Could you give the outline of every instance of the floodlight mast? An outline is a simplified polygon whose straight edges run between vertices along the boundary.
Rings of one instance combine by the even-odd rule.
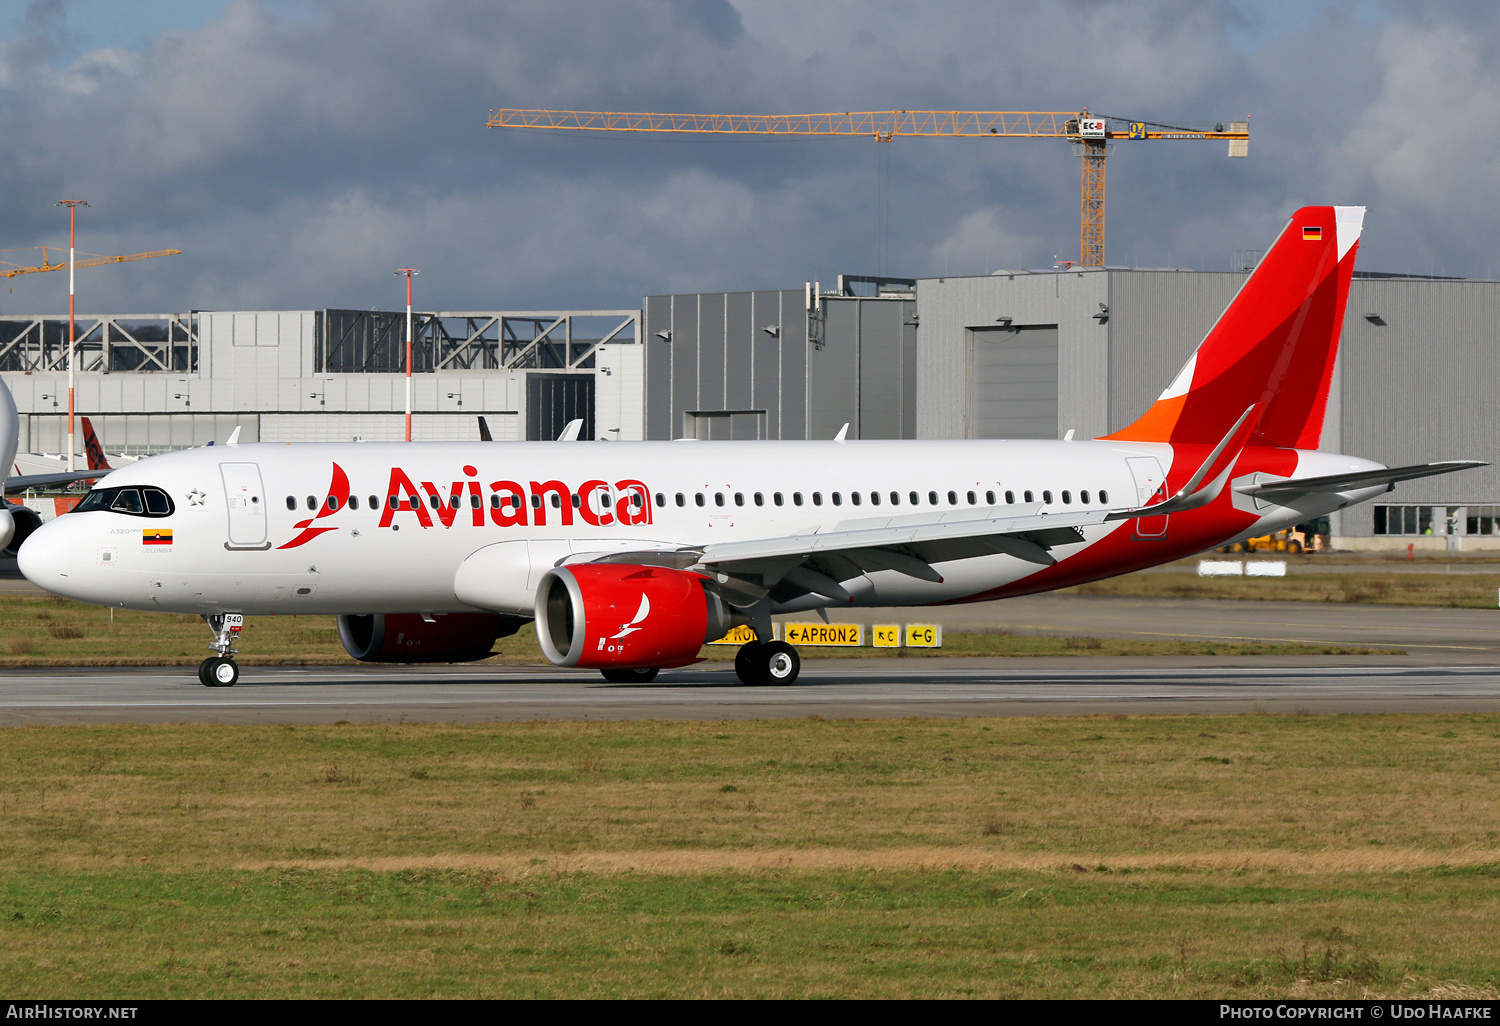
[[[76,332],[75,309],[75,268],[76,210],[78,206],[90,206],[86,200],[70,199],[59,201],[56,205],[69,207],[70,218],[69,295],[69,341],[67,365],[68,375],[68,415],[67,428],[68,468],[70,472],[76,470],[75,441],[75,352]]]
[[[407,442],[412,441],[412,303],[412,278],[420,272],[414,268],[396,269],[395,274],[406,278],[406,329],[405,352],[405,426],[404,437]]]

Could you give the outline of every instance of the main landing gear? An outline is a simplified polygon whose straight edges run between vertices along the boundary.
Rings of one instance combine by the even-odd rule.
[[[602,676],[609,682],[619,684],[646,684],[655,679],[659,672],[658,668],[610,668],[601,670]]]
[[[741,646],[736,655],[735,668],[737,676],[745,685],[789,685],[795,682],[800,672],[800,659],[794,647],[782,641],[759,642],[753,641]]]
[[[209,687],[230,687],[235,685],[239,678],[239,669],[232,656],[236,651],[234,643],[243,626],[243,614],[229,613],[217,615],[204,615],[203,618],[216,638],[209,647],[217,654],[206,659],[199,665],[198,676],[201,683]]]

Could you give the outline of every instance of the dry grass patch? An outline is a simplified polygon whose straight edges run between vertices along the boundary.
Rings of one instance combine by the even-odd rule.
[[[1500,788],[1500,717],[1480,715],[1311,717],[1248,716],[652,723],[646,722],[286,727],[147,726],[10,728],[0,757],[0,988],[73,997],[757,996],[1334,997],[1491,995],[1500,983]]]

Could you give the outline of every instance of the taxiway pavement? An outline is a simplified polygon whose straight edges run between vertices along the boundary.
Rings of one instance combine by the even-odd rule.
[[[1500,712],[1500,666],[1413,665],[1408,657],[1375,657],[1312,663],[1281,657],[1242,662],[1196,657],[1150,659],[1087,657],[1071,659],[1014,659],[808,660],[798,683],[789,687],[742,687],[728,668],[668,670],[649,686],[610,685],[596,674],[546,668],[468,667],[246,667],[238,687],[212,690],[199,684],[191,669],[13,669],[0,676],[0,725],[83,723],[194,722],[198,723],[473,722],[543,719],[624,719],[885,718],[909,716],[1287,712]]]

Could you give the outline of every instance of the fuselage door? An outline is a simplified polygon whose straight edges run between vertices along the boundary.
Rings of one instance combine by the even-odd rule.
[[[222,463],[220,467],[225,488],[228,513],[228,548],[269,548],[265,495],[258,467],[255,463]]]
[[[1136,488],[1136,508],[1164,501],[1166,497],[1166,480],[1159,461],[1154,457],[1131,457],[1126,460],[1132,474]],[[1135,518],[1135,536],[1139,538],[1160,538],[1166,535],[1169,517],[1163,516]]]

